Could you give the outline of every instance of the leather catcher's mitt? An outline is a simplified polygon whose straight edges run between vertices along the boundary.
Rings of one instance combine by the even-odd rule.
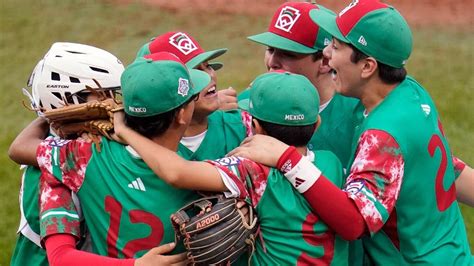
[[[97,100],[80,104],[71,105],[67,105],[61,108],[49,110],[44,112],[44,116],[55,130],[58,135],[62,138],[75,137],[79,136],[83,133],[89,133],[95,135],[103,135],[111,139],[110,133],[113,129],[113,113],[123,109],[122,104],[111,98],[108,98],[103,100]]]
[[[248,220],[244,216],[240,209],[236,207],[237,199],[227,199],[222,195],[218,195],[199,199],[190,203],[171,216],[171,221],[175,229],[177,240],[182,238],[187,251],[187,256],[190,263],[199,265],[220,264],[229,264],[236,260],[239,256],[248,251],[252,254],[254,249],[255,237],[257,230],[257,218],[253,212],[253,208],[249,205]]]

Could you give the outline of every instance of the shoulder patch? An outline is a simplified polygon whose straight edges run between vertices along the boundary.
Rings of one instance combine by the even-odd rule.
[[[230,166],[237,165],[239,164],[241,160],[237,157],[231,156],[233,157],[226,157],[219,159],[213,161],[217,163],[218,164],[224,166]]]

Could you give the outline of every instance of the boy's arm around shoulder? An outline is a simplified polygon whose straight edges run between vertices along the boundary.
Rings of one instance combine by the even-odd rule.
[[[114,121],[115,133],[123,142],[127,143],[135,149],[148,166],[152,169],[155,174],[167,183],[178,188],[198,190],[209,191],[226,191],[226,188],[217,169],[210,164],[205,162],[189,161],[182,158],[174,151],[168,149],[143,136],[137,132],[129,128],[124,124],[122,115],[116,114]]]
[[[36,155],[37,148],[39,144],[43,141],[46,136],[48,132],[49,125],[44,118],[38,117],[22,130],[9,147],[8,154],[11,160],[12,160],[19,164],[23,164],[27,165],[38,166]]]

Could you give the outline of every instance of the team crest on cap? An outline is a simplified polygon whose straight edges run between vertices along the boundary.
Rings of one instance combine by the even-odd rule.
[[[339,17],[340,17],[346,13],[348,11],[359,3],[359,0],[353,0],[352,2],[341,11],[340,10]]]
[[[177,92],[184,97],[187,96],[187,95],[189,91],[189,81],[187,79],[179,78],[179,83],[178,90]]]
[[[284,31],[289,32],[299,18],[301,14],[299,10],[295,8],[289,6],[285,6],[281,11],[277,20],[275,24],[275,27]]]
[[[170,37],[168,42],[172,45],[185,55],[187,55],[194,51],[198,49],[195,43],[185,34],[181,32],[178,32]]]

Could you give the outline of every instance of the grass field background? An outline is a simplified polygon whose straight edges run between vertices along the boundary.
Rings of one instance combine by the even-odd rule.
[[[25,109],[21,102],[26,99],[21,92],[33,67],[54,41],[68,41],[89,44],[105,49],[116,55],[126,64],[130,63],[141,45],[155,35],[171,30],[185,30],[196,38],[205,49],[228,47],[230,52],[218,59],[226,64],[219,72],[219,88],[232,86],[238,90],[244,89],[256,75],[265,71],[263,64],[263,56],[264,48],[246,40],[246,36],[264,31],[269,20],[269,16],[254,16],[185,11],[178,13],[136,3],[119,5],[111,2],[91,1],[1,0],[0,5],[0,102],[1,109],[0,138],[0,265],[8,265],[13,247],[19,218],[18,205],[18,191],[20,183],[20,172],[18,166],[9,160],[7,152],[10,143],[23,127],[27,125],[36,115]],[[457,156],[474,166],[474,113],[472,108],[474,83],[474,37],[472,27],[463,28],[443,27],[421,27],[413,29],[415,41],[414,51],[408,64],[408,72],[425,86],[436,102],[452,149]],[[462,205],[462,210],[467,227],[472,251],[474,244],[474,209]]]

